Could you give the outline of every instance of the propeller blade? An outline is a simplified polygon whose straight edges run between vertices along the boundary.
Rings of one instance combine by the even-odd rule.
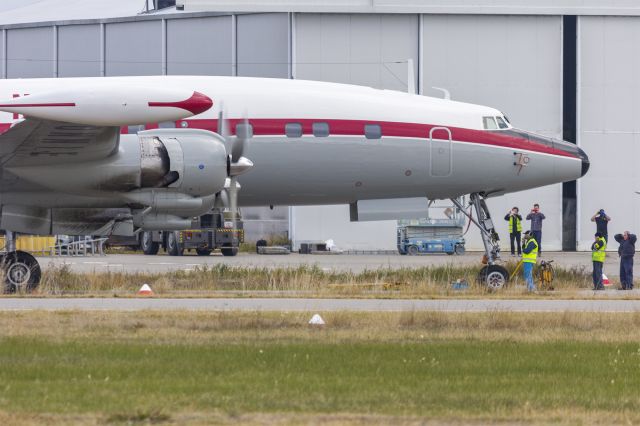
[[[237,202],[238,188],[237,179],[233,176],[230,181],[229,193],[230,203],[230,210],[233,216],[232,217],[233,229],[235,233],[236,225],[237,217]]]
[[[231,159],[232,163],[236,163],[242,157],[249,140],[253,136],[252,132],[252,128],[249,124],[246,114],[241,123],[236,124],[236,137],[234,143],[232,147]]]

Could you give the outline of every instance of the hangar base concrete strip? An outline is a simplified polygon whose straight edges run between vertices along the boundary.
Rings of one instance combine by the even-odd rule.
[[[356,299],[315,299],[269,298],[241,299],[233,298],[187,299],[152,298],[147,299],[74,298],[0,298],[0,311],[49,310],[122,311],[132,311],[151,310],[156,311],[179,310],[208,311],[272,311],[309,312],[350,311],[373,312],[417,311],[466,312],[566,312],[640,312],[640,301],[628,300],[528,300],[524,299],[510,300],[402,300]]]

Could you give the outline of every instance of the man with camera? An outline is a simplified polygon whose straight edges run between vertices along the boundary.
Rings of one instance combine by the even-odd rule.
[[[511,255],[515,256],[517,246],[517,253],[520,257],[522,253],[521,245],[522,217],[519,213],[518,207],[514,207],[505,215],[504,220],[508,221],[508,228],[510,239],[511,251]]]
[[[544,214],[540,212],[539,204],[535,203],[530,213],[526,216],[526,220],[531,220],[531,234],[537,243],[538,247],[538,254],[542,254],[541,240],[542,232],[542,221],[546,218]]]
[[[597,226],[596,232],[602,235],[603,238],[608,242],[608,222],[612,220],[607,214],[606,216],[604,209],[600,209],[593,217],[592,215],[591,221],[596,223],[596,228]]]

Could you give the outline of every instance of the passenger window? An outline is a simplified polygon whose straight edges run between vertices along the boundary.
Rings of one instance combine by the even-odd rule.
[[[500,117],[496,117],[496,120],[500,129],[506,129],[509,127],[505,121]]]
[[[381,128],[381,126],[376,124],[365,124],[364,129],[364,131],[366,139],[380,139],[382,135]]]
[[[238,123],[236,126],[236,136],[240,138],[247,139],[252,138],[253,136],[253,129],[251,124],[245,123]]]
[[[330,133],[329,127],[329,123],[320,122],[322,123],[313,123],[312,127],[313,135],[316,137],[328,137]]]
[[[483,117],[483,123],[484,129],[489,130],[493,130],[497,129],[497,126],[494,117]]]
[[[287,123],[285,126],[285,133],[287,137],[292,138],[298,138],[302,137],[303,133],[302,126],[300,123]]]

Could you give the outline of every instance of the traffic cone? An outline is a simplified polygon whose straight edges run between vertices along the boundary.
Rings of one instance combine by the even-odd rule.
[[[311,325],[325,325],[325,322],[319,314],[314,314],[310,320],[309,323]]]
[[[610,286],[611,284],[611,283],[607,276],[603,273],[602,276],[602,282],[604,286]]]
[[[154,294],[152,290],[149,285],[145,283],[142,286],[139,290],[137,294],[140,295],[142,295],[149,296]]]

